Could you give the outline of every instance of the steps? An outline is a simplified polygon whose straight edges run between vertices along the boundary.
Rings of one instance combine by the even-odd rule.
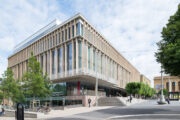
[[[125,104],[117,97],[102,97],[98,99],[98,106],[125,106]]]

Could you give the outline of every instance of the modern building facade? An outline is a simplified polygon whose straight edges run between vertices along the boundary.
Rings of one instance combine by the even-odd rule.
[[[170,97],[170,99],[180,99],[180,78],[175,76],[163,76],[163,89],[167,89],[169,93]],[[159,76],[155,77],[154,78],[154,87],[157,93],[160,89],[161,91],[161,77]]]
[[[147,77],[142,74],[140,76],[140,82],[142,82],[149,85],[150,86],[151,86],[151,82]]]
[[[98,96],[108,96],[114,94],[114,95],[118,92],[122,92],[125,87],[127,83],[134,81],[139,82],[140,80],[140,75],[139,71],[118,52],[97,30],[80,14],[78,14],[73,17],[69,19],[62,23],[60,23],[56,20],[52,22],[37,32],[15,47],[15,49],[12,55],[8,57],[8,66],[13,70],[15,79],[21,79],[22,75],[27,71],[28,60],[31,54],[31,50],[33,52],[40,64],[43,71],[43,74],[47,73],[51,80],[55,83],[61,83],[66,86],[67,92],[67,96],[74,96],[74,98],[80,98],[83,96],[95,96],[95,90],[96,80],[98,80]]]

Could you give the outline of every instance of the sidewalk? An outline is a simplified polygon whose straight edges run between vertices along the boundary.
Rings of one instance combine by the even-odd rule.
[[[104,107],[89,107],[91,108],[87,107],[83,107],[71,108],[63,110],[51,110],[51,112],[45,115],[41,116],[40,117],[36,119],[37,118],[25,118],[25,120],[44,120],[50,118],[62,117],[69,116],[77,114],[89,112],[102,109],[105,109],[110,108],[115,106],[106,106]],[[0,120],[15,120],[15,118],[13,117],[0,117]]]
[[[115,106],[104,106],[102,107],[89,107],[91,108],[87,107],[81,107],[73,108],[62,110],[50,110],[52,111],[48,114],[43,116],[42,118],[48,118],[63,117],[73,115],[83,113],[89,112],[102,109],[105,109],[110,108]]]

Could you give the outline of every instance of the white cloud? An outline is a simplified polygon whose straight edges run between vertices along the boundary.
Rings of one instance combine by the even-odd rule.
[[[159,71],[160,69],[159,64],[157,64],[155,60],[154,53],[157,49],[157,47],[155,43],[161,40],[161,31],[163,26],[167,23],[169,16],[174,14],[177,9],[177,6],[180,0],[115,0],[111,1],[103,0],[72,0],[67,3],[57,3],[61,1],[57,1],[53,0],[49,1],[40,0],[32,1],[27,1],[23,0],[17,1],[11,1],[5,0],[0,6],[0,27],[1,25],[0,34],[0,55],[4,58],[8,57],[3,54],[4,51],[12,51],[12,47],[16,44],[22,41],[36,31],[54,19],[59,17],[61,21],[67,20],[67,16],[71,16],[77,12],[81,12],[107,39],[111,44],[127,58],[141,73],[145,75],[152,80],[154,76],[159,75]],[[8,44],[6,49],[6,44]]]
[[[38,30],[56,18],[61,17],[61,21],[67,18],[65,14],[61,11],[59,6],[58,5],[57,1],[46,1],[42,0],[32,1],[21,0],[17,1],[11,0],[6,0],[4,1],[0,1],[0,77],[2,76],[1,75],[7,67],[7,58],[11,53],[14,46],[21,42]]]
[[[119,51],[143,74],[149,78],[153,83],[153,77],[159,75],[160,65],[155,61],[154,53],[157,49],[156,42],[161,41],[161,31],[163,26],[168,22],[169,16],[173,15],[177,9],[178,4],[180,0],[147,0],[149,1],[143,0],[116,0],[107,2],[106,0],[100,0],[96,2],[92,1],[93,0],[88,1],[78,0],[76,3],[76,9],[82,12],[98,29],[112,44],[115,48]]]
[[[11,51],[13,48],[15,43],[13,42],[15,42],[13,38],[6,36],[8,37],[2,38],[0,38],[1,43],[0,46],[0,50],[9,51]]]

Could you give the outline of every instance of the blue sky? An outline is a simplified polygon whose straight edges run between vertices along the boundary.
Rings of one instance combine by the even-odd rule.
[[[21,42],[29,36],[56,18],[57,18],[62,22],[72,16],[80,12],[86,17],[88,21],[96,27],[99,32],[103,34],[108,41],[125,57],[143,74],[152,80],[154,76],[160,75],[160,65],[156,63],[154,53],[157,49],[156,42],[161,41],[161,31],[163,26],[165,26],[168,20],[169,16],[174,14],[177,9],[178,4],[180,0],[68,0],[32,0],[0,0],[0,77],[7,66],[7,57],[12,53],[14,46]]]

